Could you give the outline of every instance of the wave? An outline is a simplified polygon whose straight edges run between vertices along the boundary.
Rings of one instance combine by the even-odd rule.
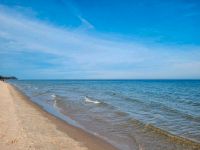
[[[155,101],[143,101],[145,100],[130,97],[117,93],[111,92],[112,96],[114,96],[118,98],[120,98],[126,101],[131,102],[135,102],[141,104],[139,105],[144,105],[146,107],[152,109],[150,108],[154,108],[158,109],[157,108],[161,109],[166,112],[171,113],[175,113],[180,116],[186,119],[190,119],[192,121],[196,121],[194,122],[200,121],[200,117],[199,116],[195,116],[191,114],[185,112],[175,108],[167,106],[167,105],[161,102]],[[198,102],[190,102],[197,105],[195,106],[198,106]]]
[[[153,131],[170,139],[173,141],[177,142],[178,143],[185,144],[193,146],[193,148],[198,149],[200,149],[200,145],[199,141],[197,141],[194,139],[189,138],[181,136],[182,135],[177,135],[165,130],[161,128],[159,128],[151,124],[146,124],[145,127],[146,130]]]
[[[85,101],[85,102],[90,103],[99,104],[102,103],[96,100],[94,100],[86,96],[84,97]]]
[[[56,97],[56,94],[52,94],[51,97],[54,98]]]
[[[131,118],[128,122],[129,123],[133,125],[137,128],[143,129],[141,130],[144,132],[149,132],[154,133],[159,135],[164,136],[170,140],[174,142],[179,143],[185,145],[190,145],[195,149],[200,149],[200,142],[195,139],[190,138],[175,134],[172,132],[166,130],[162,128],[160,128],[154,125],[149,123],[145,123],[139,120]]]

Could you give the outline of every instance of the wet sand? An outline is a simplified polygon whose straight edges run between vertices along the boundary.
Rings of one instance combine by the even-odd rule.
[[[0,81],[0,148],[6,150],[40,149],[45,150],[45,149],[52,150],[60,149],[79,150],[117,150],[112,145],[101,139],[80,129],[70,125],[65,122],[46,112],[36,104],[31,101],[25,96],[20,92],[12,86],[7,83]]]

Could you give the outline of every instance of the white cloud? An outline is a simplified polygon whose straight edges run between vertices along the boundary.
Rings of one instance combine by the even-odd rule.
[[[79,15],[78,17],[82,23],[83,28],[90,29],[94,29],[94,26],[87,20],[81,16]]]
[[[200,48],[196,46],[175,46],[171,47],[154,43],[152,44],[143,44],[135,40],[122,39],[120,36],[109,35],[103,36],[100,34],[96,33],[92,35],[83,30],[78,29],[63,28],[48,24],[33,18],[25,16],[22,14],[15,13],[5,6],[1,6],[0,15],[0,55],[5,57],[0,60],[5,72],[11,69],[27,68],[19,76],[24,77],[41,78],[47,75],[51,78],[56,76],[56,78],[168,78],[179,77],[181,78],[200,77],[200,66],[199,62],[200,54]],[[47,55],[46,59],[36,58],[32,61],[25,64],[21,63],[19,59],[24,59],[24,53],[35,53],[43,55]],[[46,69],[37,66],[38,62],[45,63],[53,66]],[[81,17],[82,22],[89,28],[95,28],[88,21]],[[9,58],[10,53],[18,53],[20,57]],[[35,76],[31,76],[30,73],[35,71],[39,72]],[[12,63],[14,67],[10,67]],[[194,65],[196,67],[190,67]]]

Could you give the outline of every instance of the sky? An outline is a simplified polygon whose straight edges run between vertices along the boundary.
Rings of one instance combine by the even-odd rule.
[[[0,0],[0,75],[13,75],[21,79],[200,79],[200,0],[100,0],[50,0],[46,1],[36,0]]]

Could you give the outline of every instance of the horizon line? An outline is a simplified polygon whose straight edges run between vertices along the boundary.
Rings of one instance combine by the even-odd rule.
[[[108,79],[16,79],[19,80],[200,80],[200,78],[159,78],[161,79],[157,78],[153,78],[152,79],[150,78],[133,79],[115,79],[110,78]]]

